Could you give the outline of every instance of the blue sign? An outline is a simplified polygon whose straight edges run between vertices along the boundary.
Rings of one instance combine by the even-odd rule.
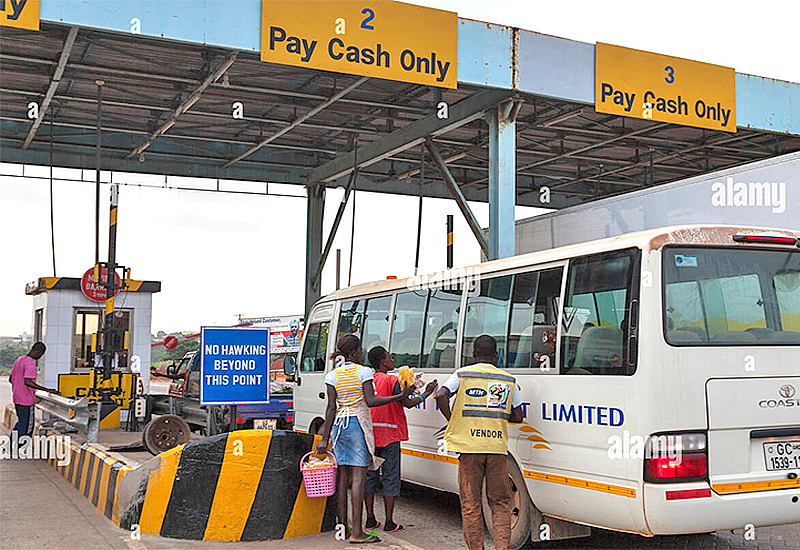
[[[230,404],[250,404],[269,403],[269,328],[259,328],[201,327],[201,367],[200,402],[205,405]]]

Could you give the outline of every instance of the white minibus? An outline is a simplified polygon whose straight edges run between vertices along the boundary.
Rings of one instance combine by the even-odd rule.
[[[323,422],[326,398],[323,380],[338,336],[353,332],[361,338],[366,352],[376,345],[386,346],[397,362],[442,382],[458,367],[471,364],[472,342],[481,334],[493,335],[498,344],[497,365],[515,377],[523,395],[524,422],[509,426],[509,468],[514,495],[513,548],[534,541],[587,534],[591,525],[648,536],[708,532],[800,522],[800,231],[741,227],[697,225],[650,230],[487,262],[426,277],[368,283],[341,290],[321,299],[309,313],[295,378],[295,429],[316,433]],[[408,412],[409,440],[402,445],[402,477],[409,482],[457,493],[457,456],[439,446],[444,420],[431,398]]]

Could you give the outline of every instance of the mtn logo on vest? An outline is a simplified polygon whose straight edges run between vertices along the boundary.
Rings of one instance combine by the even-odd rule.
[[[773,213],[784,213],[786,208],[786,182],[734,182],[732,177],[727,177],[724,183],[720,181],[712,184],[711,189],[712,193],[711,204],[715,207],[771,207]]]
[[[470,396],[471,397],[482,397],[486,395],[487,391],[481,388],[470,388],[465,391],[466,395]]]

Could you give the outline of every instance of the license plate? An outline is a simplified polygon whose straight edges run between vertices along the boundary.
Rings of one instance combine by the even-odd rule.
[[[254,419],[254,429],[276,429],[277,423],[277,419]],[[797,454],[800,456],[800,453]]]
[[[764,455],[765,455],[766,469],[770,471],[775,471],[796,469],[800,469],[800,439],[796,440],[768,442],[763,443]]]

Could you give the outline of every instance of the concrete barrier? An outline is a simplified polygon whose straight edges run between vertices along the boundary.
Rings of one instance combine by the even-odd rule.
[[[143,533],[183,539],[231,541],[269,540],[296,537],[334,529],[335,523],[335,498],[307,498],[298,465],[302,456],[312,449],[318,439],[310,435],[278,430],[246,430],[221,434],[189,443],[160,454],[132,472],[126,473],[118,488],[119,524],[124,529],[138,529]]]
[[[60,465],[58,459],[54,457],[48,458],[48,463],[78,490],[84,494],[105,516],[118,524],[117,503],[118,488],[124,476],[135,470],[133,467],[95,447],[90,444],[79,445],[71,444],[69,460]],[[46,431],[40,430],[39,435],[45,435]]]

